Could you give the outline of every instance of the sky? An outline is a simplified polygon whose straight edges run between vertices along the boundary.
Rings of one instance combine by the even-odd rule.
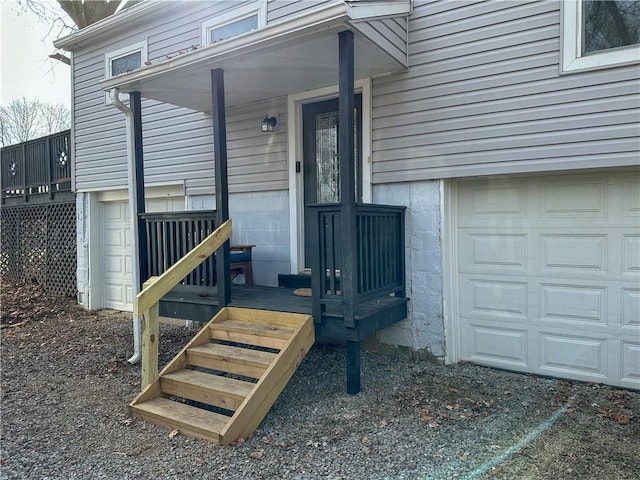
[[[16,1],[9,0],[0,0],[0,105],[6,105],[15,98],[37,99],[45,103],[57,104],[61,103],[70,108],[70,66],[47,57],[56,51],[52,44],[59,33],[59,29],[50,32],[50,23],[40,19],[26,8],[21,8]]]

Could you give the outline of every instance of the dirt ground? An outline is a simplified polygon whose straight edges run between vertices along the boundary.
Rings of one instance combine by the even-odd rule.
[[[126,406],[139,390],[139,366],[130,366],[125,359],[131,352],[131,317],[119,312],[87,312],[78,307],[73,299],[47,294],[37,287],[1,279],[1,401],[0,478],[108,478],[343,479],[515,479],[637,479],[640,474],[640,392],[493,370],[467,363],[447,366],[363,352],[363,392],[353,397],[344,392],[344,348],[330,345],[315,346],[255,434],[239,444],[223,448],[179,435],[129,417]],[[197,330],[164,324],[161,334],[161,364],[169,360]]]

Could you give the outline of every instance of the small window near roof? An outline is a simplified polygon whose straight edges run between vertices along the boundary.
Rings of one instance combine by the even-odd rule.
[[[258,15],[257,14],[241,19],[235,21],[219,27],[214,27],[209,30],[209,43],[214,43],[245,33],[249,32],[258,28]]]
[[[115,76],[135,70],[141,68],[142,64],[142,55],[141,51],[136,51],[138,52],[131,53],[121,57],[117,58],[111,60],[111,76]]]
[[[562,39],[562,71],[566,72],[598,69],[640,62],[640,0],[573,0],[562,2],[562,18],[563,22]]]
[[[203,44],[211,44],[226,40],[255,30],[264,26],[266,17],[266,2],[262,1],[258,1],[244,7],[232,10],[224,14],[219,15],[202,23],[202,30]]]
[[[141,68],[147,60],[147,45],[146,41],[142,41],[117,50],[112,51],[105,54],[105,78],[108,78],[127,73]],[[112,103],[110,97],[109,92],[105,92],[105,104],[109,105]],[[128,100],[128,95],[122,93],[120,97],[122,101]]]

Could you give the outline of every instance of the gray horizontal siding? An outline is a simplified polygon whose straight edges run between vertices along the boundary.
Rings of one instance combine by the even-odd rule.
[[[124,116],[114,106],[105,104],[105,94],[99,87],[105,76],[104,65],[105,54],[143,40],[147,42],[149,59],[153,61],[200,44],[201,22],[219,14],[252,2],[241,2],[171,2],[157,6],[162,10],[162,15],[156,15],[152,21],[102,41],[84,47],[74,53],[74,143],[76,163],[76,187],[79,191],[126,187],[127,181],[126,150],[126,136]],[[214,187],[212,127],[211,117],[199,112],[143,99],[143,141],[146,183],[185,183],[187,195],[213,192]],[[230,192],[277,190],[287,189],[288,183],[286,133],[286,99],[276,99],[266,103],[228,112],[228,151]],[[271,2],[274,11],[272,19],[281,19],[327,2],[303,2],[293,5],[286,2]],[[269,135],[260,133],[260,121],[267,112],[280,117],[280,124],[276,133]]]
[[[407,72],[373,80],[373,183],[397,182],[458,176],[638,164],[640,107],[638,67],[625,67],[563,76],[559,74],[560,21],[559,2],[450,2],[428,3],[417,1],[409,25],[409,68]]]
[[[307,10],[311,10],[322,6],[323,4],[336,3],[335,0],[269,0],[267,6],[267,23],[276,22],[286,19],[288,17],[303,15]]]
[[[363,22],[356,22],[352,24],[356,30],[382,49],[402,65],[408,66],[407,45],[407,32],[408,24],[407,19],[391,19],[386,19]]]

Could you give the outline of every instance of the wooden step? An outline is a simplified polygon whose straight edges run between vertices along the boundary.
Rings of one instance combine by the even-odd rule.
[[[275,353],[243,348],[215,343],[210,343],[187,348],[187,364],[190,365],[213,369],[259,379],[276,357]]]
[[[293,334],[295,330],[277,325],[270,325],[224,319],[210,324],[210,338],[215,339],[271,348],[280,349],[284,347]]]
[[[171,429],[179,429],[181,433],[221,444],[221,433],[229,421],[229,417],[223,415],[187,405],[161,397],[130,406],[131,412],[136,416],[155,424]]]
[[[254,384],[252,383],[194,370],[184,369],[161,376],[160,388],[163,393],[176,396],[230,410],[236,410],[245,398],[253,391]]]

